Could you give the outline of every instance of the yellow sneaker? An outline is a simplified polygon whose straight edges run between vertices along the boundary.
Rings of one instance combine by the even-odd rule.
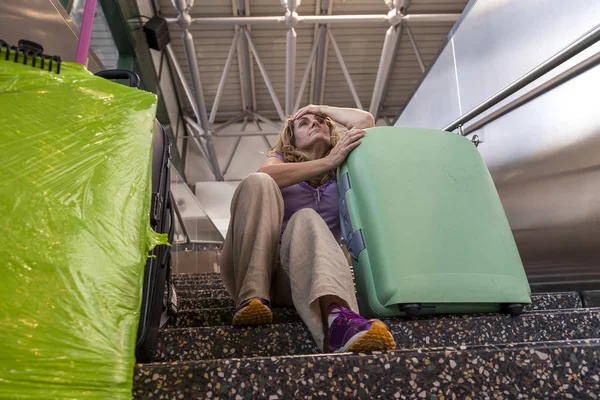
[[[234,315],[232,323],[233,326],[248,325],[260,325],[272,323],[272,313],[268,301],[261,298],[253,298],[243,301],[237,308]]]

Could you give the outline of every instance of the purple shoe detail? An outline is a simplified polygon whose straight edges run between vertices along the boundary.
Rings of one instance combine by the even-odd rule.
[[[329,329],[329,335],[328,348],[330,352],[363,351],[377,351],[395,349],[395,344],[393,338],[386,326],[380,321],[375,319],[369,320],[350,310],[336,305],[330,305],[328,314],[337,315]]]

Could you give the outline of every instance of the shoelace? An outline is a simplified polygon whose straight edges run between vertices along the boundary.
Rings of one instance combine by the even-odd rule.
[[[353,323],[362,323],[367,322],[367,320],[358,314],[349,309],[347,309],[342,307],[338,307],[334,309],[329,313],[331,314],[340,316],[348,321],[348,322]]]

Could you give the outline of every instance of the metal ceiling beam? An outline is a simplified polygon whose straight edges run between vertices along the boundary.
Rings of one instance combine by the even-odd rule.
[[[285,16],[246,16],[244,17],[206,17],[192,18],[191,23],[202,25],[242,25],[263,24],[280,25],[287,26],[289,23]],[[385,14],[365,14],[363,15],[309,15],[300,17],[293,23],[316,24],[346,23],[389,23],[389,17]],[[401,17],[409,23],[430,22],[455,22],[459,19],[461,14],[410,14]],[[179,18],[166,18],[168,23],[178,23]]]
[[[323,104],[323,100],[324,92],[328,50],[327,31],[327,24],[315,25],[315,33],[314,40],[317,47],[316,61],[315,62],[312,74],[312,80],[310,101],[314,104]],[[332,11],[333,1],[327,0],[321,0],[317,5],[316,14],[323,15],[331,14]]]
[[[202,154],[204,159],[208,166],[211,172],[214,174],[213,166],[208,156],[206,148],[200,139],[201,136],[203,136],[203,131],[190,117],[184,116],[185,124],[191,128],[192,135],[186,138],[191,138],[197,146]]]
[[[355,102],[357,109],[363,109],[362,105],[346,65],[336,41],[334,36],[330,29],[327,29],[327,33],[329,38],[330,43],[333,48],[339,63]]]
[[[276,108],[281,121],[284,121],[285,117],[281,105],[273,87],[263,62],[258,53],[251,36],[246,27],[240,27],[247,39],[250,48],[258,65],[273,102]]]
[[[317,40],[317,52],[316,56],[314,77],[313,90],[313,104],[322,104],[322,96],[324,85],[324,67],[326,60],[326,49],[327,29],[326,25],[320,25],[319,28]]]
[[[300,107],[300,105],[306,85],[307,84],[312,65],[315,59],[319,46],[319,42],[315,41],[312,48],[311,53],[307,62],[303,76],[297,96],[293,111],[293,113],[297,111]],[[325,35],[325,33],[321,31],[326,28],[323,26],[319,26],[319,33]]]
[[[239,31],[236,31],[228,54],[221,78],[219,84],[212,108],[210,113],[209,122],[210,124],[214,123],[222,95],[226,81],[237,45],[239,38]]]
[[[425,66],[423,61],[417,44],[413,34],[412,31],[408,25],[406,25],[405,28],[410,41],[412,47],[420,67],[422,73],[426,72],[425,71]]]
[[[296,45],[297,36],[292,24],[292,26],[288,30],[286,36],[286,85],[285,108],[285,112],[289,117],[293,112],[295,88]],[[297,4],[296,0],[286,0],[286,19],[293,20],[299,18],[296,12]]]
[[[388,77],[391,72],[396,52],[395,51],[402,32],[402,26],[390,26],[386,33],[383,46],[373,91],[369,111],[376,119],[377,117],[384,92],[384,88]]]
[[[214,135],[237,122],[241,121],[247,114],[246,112],[240,112],[240,113],[223,123],[213,127],[212,131]]]
[[[381,95],[380,104],[380,110],[382,111],[386,110],[384,105],[389,91],[390,86],[397,60],[398,56],[399,48],[401,44],[402,40],[402,36],[404,32],[404,24],[400,25],[400,30],[398,39],[392,55],[392,60],[389,71],[386,77]]]
[[[281,125],[276,123],[275,122],[260,114],[256,112],[253,112],[252,115],[255,119],[256,120],[260,120],[272,126],[276,129],[279,130],[281,129]]]
[[[402,41],[402,36],[407,25],[406,23],[400,23],[400,29],[399,36],[393,49],[390,67],[384,82],[379,103],[379,110],[383,112],[384,118],[386,118],[384,105],[388,94],[398,55],[400,45]],[[397,16],[402,16],[406,15],[412,0],[397,0],[394,5],[395,6],[394,11]],[[388,120],[385,119],[386,123],[390,124]]]
[[[208,159],[212,167],[212,171],[216,180],[220,181],[224,180],[218,162],[218,158],[211,137],[208,116],[206,109],[200,76],[197,58],[194,45],[193,37],[189,31],[190,21],[191,19],[188,13],[189,7],[185,0],[174,0],[174,4],[179,14],[179,25],[183,32],[182,36],[190,73],[195,96],[196,106],[200,118],[199,121],[201,126],[206,133],[202,136],[206,139],[206,144]]]
[[[246,110],[246,112],[250,112],[256,109],[254,102],[252,79],[252,63],[250,57],[250,53],[246,36],[242,31],[239,41],[240,45],[241,71],[244,101]],[[237,0],[237,8],[238,16],[233,18],[237,20],[245,18],[246,8],[245,0]],[[241,29],[246,29],[245,25],[240,25],[239,34]]]
[[[293,27],[287,30],[286,39],[286,88],[285,111],[286,116],[292,115],[294,103],[295,85],[296,48],[296,42],[297,36]]]
[[[391,26],[387,31],[385,37],[377,73],[369,111],[376,119],[382,104],[387,94],[391,76],[397,56],[398,48],[402,35],[405,23],[395,24],[399,17],[401,19],[408,9],[411,0],[394,0],[393,4],[388,4],[391,9],[388,15]]]
[[[174,68],[186,96],[192,108],[193,113],[198,121],[200,120],[200,115],[197,108],[192,92],[187,83],[181,66],[178,61],[174,51],[172,47],[172,44],[168,44],[166,48],[168,56]]]
[[[277,132],[272,132],[268,131],[270,132],[250,132],[230,133],[226,133],[215,135],[215,137],[220,137],[227,138],[236,137],[234,138],[241,137],[248,137],[269,136],[277,136],[280,134]]]
[[[225,166],[224,171],[223,173],[226,174],[240,143],[242,136],[239,136],[236,141],[233,148],[232,152],[231,152],[227,162]]]

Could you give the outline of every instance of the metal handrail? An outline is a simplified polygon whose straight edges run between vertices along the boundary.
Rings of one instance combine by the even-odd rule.
[[[558,66],[586,49],[600,40],[600,24],[599,24],[563,49],[542,63],[532,69],[487,99],[478,106],[460,117],[443,129],[446,131],[453,131],[492,107]],[[460,133],[464,135],[468,134],[463,131]]]
[[[463,128],[463,135],[467,135],[481,128],[524,104],[559,86],[578,75],[600,64],[600,52],[599,52],[563,72],[532,90],[513,100],[500,108],[471,124]]]

